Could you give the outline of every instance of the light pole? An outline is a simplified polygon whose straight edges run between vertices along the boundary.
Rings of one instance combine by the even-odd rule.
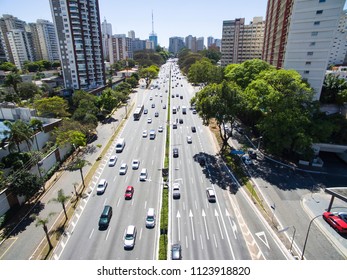
[[[259,151],[261,141],[263,137],[261,135],[258,139],[258,144],[257,151]]]
[[[301,260],[303,260],[304,256],[304,254],[308,238],[311,225],[314,220],[319,217],[323,215],[318,215],[312,219],[311,220],[309,224],[305,240],[303,249],[302,251]]]
[[[289,250],[291,253],[292,249],[292,248],[295,236],[296,230],[295,226],[293,225],[294,226],[289,226],[282,229],[277,232],[281,233],[279,232],[283,232],[287,231],[290,227],[293,227],[294,231],[293,232],[291,243]]]

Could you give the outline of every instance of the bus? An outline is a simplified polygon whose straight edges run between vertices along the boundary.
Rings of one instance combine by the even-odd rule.
[[[141,116],[144,109],[144,105],[139,105],[135,110],[133,114],[134,120],[139,120]]]

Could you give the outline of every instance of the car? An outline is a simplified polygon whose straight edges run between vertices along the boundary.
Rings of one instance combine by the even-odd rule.
[[[175,121],[173,124],[173,129],[177,129],[177,123]]]
[[[248,154],[244,154],[242,157],[243,162],[247,165],[252,165],[253,163],[253,162],[249,155]]]
[[[134,248],[136,239],[137,231],[135,226],[134,225],[130,225],[126,228],[124,236],[124,249],[130,249],[130,250]]]
[[[180,125],[181,124],[183,124],[183,119],[181,117],[179,120]]]
[[[147,130],[144,130],[142,134],[143,139],[144,138],[147,137],[148,133],[147,134]]]
[[[159,117],[159,113],[157,112],[155,112],[155,117]]]
[[[163,108],[164,109],[166,109],[166,105],[164,103]]]
[[[133,170],[137,170],[139,168],[140,162],[138,159],[134,159],[132,162],[132,168]]]
[[[329,212],[327,211],[323,213],[323,218],[333,229],[339,233],[347,233],[347,213],[341,212]]]
[[[179,94],[176,94],[176,97],[179,97]]]
[[[209,202],[216,202],[216,197],[215,192],[213,188],[207,188],[206,191],[207,197]]]
[[[134,190],[133,186],[127,186],[126,190],[125,191],[125,195],[124,195],[126,200],[128,200],[132,199],[134,191]]]
[[[188,136],[186,137],[187,141],[188,144],[192,143],[192,137],[190,136]]]
[[[183,99],[183,96],[181,94],[180,99]]]
[[[173,157],[175,158],[179,156],[178,149],[179,148],[173,148]]]
[[[170,96],[173,98],[176,96],[173,94]]]
[[[149,98],[150,101],[154,99],[153,98],[151,95]]]
[[[158,128],[158,132],[163,132],[163,126],[159,126]]]
[[[99,220],[98,227],[99,225],[99,230],[106,229],[109,225],[112,215],[112,207],[108,205],[105,205],[100,217]]]
[[[197,127],[193,126],[191,127],[191,131],[195,133],[196,132],[196,128]]]
[[[154,228],[156,223],[156,216],[154,208],[149,208],[147,212],[145,223],[146,224],[146,228]]]
[[[152,123],[152,119],[150,118],[148,118],[147,121],[147,123]]]
[[[104,193],[107,187],[108,183],[105,179],[101,179],[98,184],[97,187],[97,194],[100,195]]]
[[[140,181],[146,181],[148,175],[147,170],[146,168],[143,168],[140,173],[140,178],[139,176]]]
[[[179,244],[173,244],[171,247],[171,259],[174,260],[181,260],[182,258],[181,249],[181,245]]]
[[[197,114],[197,113],[196,109],[193,109],[192,112],[193,114]]]
[[[126,163],[122,163],[120,167],[119,174],[121,175],[125,175],[127,171],[127,167],[128,168]]]
[[[147,114],[148,113],[148,109],[144,109],[144,114]]]
[[[116,155],[112,155],[109,160],[108,166],[112,167],[115,166],[117,160],[117,156]]]
[[[172,191],[173,199],[180,199],[180,184],[176,182],[174,184],[173,182]]]
[[[155,108],[155,104],[154,103],[150,106],[153,108]]]

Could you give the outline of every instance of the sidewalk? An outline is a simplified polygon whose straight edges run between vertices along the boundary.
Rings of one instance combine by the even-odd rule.
[[[31,205],[31,211],[24,214],[20,222],[12,232],[8,234],[7,238],[0,243],[0,260],[17,260],[40,259],[45,257],[41,251],[42,245],[48,243],[42,226],[36,226],[36,221],[29,216],[33,213],[37,214],[42,219],[50,219],[47,225],[49,232],[56,228],[55,224],[60,221],[64,214],[60,203],[48,202],[53,198],[57,197],[58,190],[62,189],[65,195],[74,198],[75,194],[74,184],[81,186],[82,182],[80,170],[74,171],[60,171],[55,173],[50,180],[46,182],[44,193],[35,204]],[[100,123],[97,128],[97,137],[84,151],[79,153],[82,158],[91,164],[86,166],[82,170],[84,178],[89,177],[94,174],[87,174],[92,170],[93,166],[104,150],[113,135],[124,120],[126,111],[129,117],[131,115],[131,104],[136,103],[137,96],[137,92],[142,90],[136,88],[136,92],[130,94],[127,108],[123,107],[119,108],[113,115],[111,121],[104,124]],[[48,215],[55,213],[51,217]],[[88,188],[87,181],[86,188]]]

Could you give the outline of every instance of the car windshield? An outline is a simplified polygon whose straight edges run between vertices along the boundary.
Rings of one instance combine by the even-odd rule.
[[[126,234],[125,239],[128,240],[132,240],[133,239],[133,235],[131,234]]]

